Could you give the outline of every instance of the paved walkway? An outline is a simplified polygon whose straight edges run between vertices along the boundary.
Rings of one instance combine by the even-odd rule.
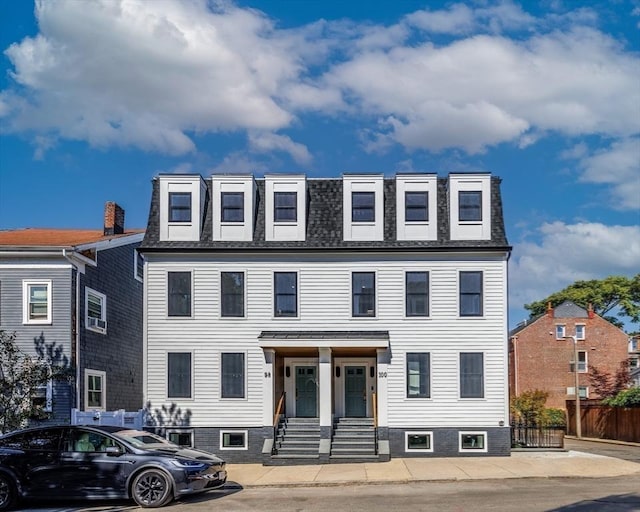
[[[420,482],[455,481],[488,479],[574,477],[598,478],[640,474],[640,464],[615,458],[574,451],[562,452],[515,452],[509,457],[445,458],[399,458],[383,463],[356,463],[286,466],[263,466],[259,464],[228,464],[228,486],[238,485],[244,488],[271,486],[275,487],[290,486],[320,486]]]

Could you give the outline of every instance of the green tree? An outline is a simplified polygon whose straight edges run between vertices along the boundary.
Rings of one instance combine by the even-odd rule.
[[[626,408],[635,407],[640,407],[640,388],[636,387],[628,389],[619,392],[615,397],[611,397],[604,400],[603,401],[604,404],[614,407],[622,407]]]
[[[523,392],[519,395],[512,397],[510,405],[511,413],[515,421],[528,424],[538,423],[544,412],[546,401],[548,397],[548,393],[544,391],[536,389]]]
[[[586,309],[590,303],[596,313],[620,328],[624,325],[623,318],[628,318],[632,322],[636,323],[640,322],[640,273],[631,278],[620,276],[610,276],[600,280],[578,281],[540,301],[533,302],[524,306],[529,311],[532,318],[544,313],[549,302],[554,308],[566,300],[571,301]],[[614,312],[618,316],[613,316]]]
[[[52,379],[56,378],[57,369],[48,364],[46,359],[42,355],[30,356],[21,352],[16,343],[16,334],[0,330],[0,434],[24,427],[30,418],[43,418],[47,416],[44,410],[46,405],[33,399],[38,389],[46,385]]]

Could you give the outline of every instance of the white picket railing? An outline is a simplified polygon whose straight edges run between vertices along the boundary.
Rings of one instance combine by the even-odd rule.
[[[136,412],[128,412],[122,409],[115,411],[81,411],[74,408],[71,412],[71,424],[76,425],[103,425],[124,426],[136,429],[140,429],[144,426],[145,420],[145,411],[142,409]]]

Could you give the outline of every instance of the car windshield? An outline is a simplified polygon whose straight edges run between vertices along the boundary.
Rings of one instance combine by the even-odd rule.
[[[178,448],[178,446],[164,438],[152,433],[136,430],[120,430],[122,431],[113,432],[113,435],[131,444],[137,448],[145,449],[172,448]]]

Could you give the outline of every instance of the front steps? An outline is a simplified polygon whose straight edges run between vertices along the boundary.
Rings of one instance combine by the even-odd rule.
[[[337,418],[334,422],[331,438],[322,439],[318,418],[282,418],[278,426],[272,448],[271,453],[266,452],[262,462],[266,465],[289,465],[364,462],[375,462],[389,460],[388,454],[381,456],[377,453],[377,445],[376,434],[372,418]]]
[[[379,460],[376,447],[376,435],[373,420],[372,418],[337,418],[334,424],[330,455],[331,462],[370,462]]]

